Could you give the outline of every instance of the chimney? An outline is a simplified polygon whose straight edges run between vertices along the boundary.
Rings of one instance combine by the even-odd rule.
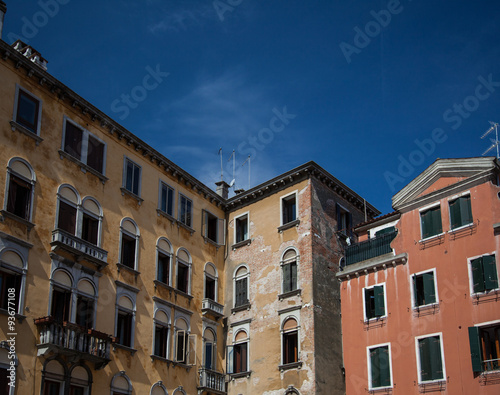
[[[229,199],[228,198],[229,185],[224,181],[220,181],[215,183],[217,187],[216,189],[216,193],[220,196],[225,199]]]
[[[6,13],[7,9],[6,3],[4,1],[0,0],[0,39],[2,39],[2,33],[3,29],[4,17]]]

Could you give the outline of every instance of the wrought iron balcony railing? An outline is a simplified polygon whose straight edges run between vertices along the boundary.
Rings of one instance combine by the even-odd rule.
[[[74,323],[64,322],[57,322],[51,316],[35,319],[35,324],[38,328],[39,334],[38,355],[45,355],[51,352],[58,354],[70,355],[94,363],[96,370],[105,367],[110,359],[110,347],[113,340],[113,336],[91,329],[87,329]]]
[[[346,251],[346,265],[349,265],[360,262],[382,255],[392,252],[392,249],[390,245],[392,241],[397,235],[397,229],[368,240],[347,246]]]
[[[53,249],[63,248],[73,254],[81,257],[97,265],[99,269],[107,265],[107,258],[108,252],[97,246],[65,231],[60,229],[55,229],[52,233],[52,243]]]
[[[226,394],[226,390],[225,375],[222,373],[211,370],[202,367],[199,371],[199,389],[209,391],[213,393],[220,394]]]

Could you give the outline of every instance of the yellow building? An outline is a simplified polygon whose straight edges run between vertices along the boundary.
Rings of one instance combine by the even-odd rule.
[[[283,394],[344,393],[340,323],[339,288],[334,276],[342,256],[341,249],[353,224],[379,214],[376,209],[312,161],[235,197],[227,198],[227,184],[220,182],[216,193],[50,75],[40,53],[19,41],[10,46],[0,39],[0,164],[0,185],[4,186],[0,201],[0,393],[55,395],[123,394]],[[0,1],[0,22],[6,10],[5,4]]]

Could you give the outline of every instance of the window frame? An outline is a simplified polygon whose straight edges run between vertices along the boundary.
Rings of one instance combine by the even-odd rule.
[[[175,218],[175,189],[167,183],[159,179],[159,189],[158,206],[158,210],[163,214],[165,214],[170,217]],[[172,199],[171,204],[172,212],[170,213],[168,212],[169,202],[170,202],[169,197],[169,190],[173,191],[172,192]],[[164,187],[166,189],[165,210],[163,210],[163,191]]]
[[[281,365],[295,364],[300,363],[301,359],[300,334],[300,317],[293,315],[287,315],[281,318],[280,332],[281,338]],[[286,353],[287,353],[285,345],[286,339],[292,335],[296,336],[296,361],[288,362],[285,359]],[[295,320],[297,326],[291,329],[285,330],[284,326],[289,319]]]
[[[127,156],[124,156],[123,167],[122,186],[122,190],[126,191],[130,194],[140,199],[141,198],[142,182],[142,167],[136,162]],[[129,162],[132,166],[132,182],[131,189],[127,188],[127,172]],[[137,194],[134,190],[135,172],[135,168],[139,169],[138,171]]]
[[[336,216],[337,224],[336,222],[337,227],[336,228],[337,232],[347,237],[351,236],[353,224],[352,215],[351,211],[336,201]],[[343,227],[344,217],[345,219],[345,227]]]
[[[61,151],[68,155],[72,160],[84,165],[86,169],[89,169],[94,172],[104,177],[106,176],[106,166],[107,146],[106,142],[67,116],[65,114],[63,117],[63,129],[62,136]],[[75,127],[81,130],[82,134],[80,158],[78,158],[70,152],[66,151],[66,128],[68,122],[72,124]],[[89,160],[89,155],[91,150],[89,149],[90,143],[89,145],[90,138],[94,139],[98,142],[103,145],[102,160],[102,172],[92,166],[88,164]]]
[[[187,249],[181,246],[177,251],[176,256],[176,278],[175,287],[178,291],[183,293],[187,295],[191,295],[192,279],[192,259],[191,255]],[[187,268],[187,287],[186,291],[179,289],[179,263]],[[186,261],[179,257],[179,252],[184,251],[190,260]]]
[[[116,340],[114,344],[127,349],[132,350],[134,349],[135,339],[135,331],[136,309],[136,297],[139,290],[132,290],[131,287],[127,287],[117,284],[117,288],[115,308],[115,314],[114,333]],[[124,315],[128,315],[130,318],[130,331],[129,335],[130,339],[130,345],[125,345],[119,342],[118,329],[118,318],[119,314]],[[132,309],[124,308],[126,307],[120,305],[119,302],[122,297],[126,297],[130,301],[132,305]]]
[[[208,299],[213,301],[216,302],[218,301],[218,272],[216,267],[213,263],[209,262],[208,261],[205,265],[204,272],[204,278],[203,299]],[[207,297],[207,279],[210,279],[214,281],[214,298],[212,299]],[[207,273],[207,266],[211,266],[215,272],[215,276],[209,273]]]
[[[13,241],[6,240],[2,238],[0,241],[0,272],[9,274],[13,274],[21,277],[19,286],[16,314],[18,316],[23,317],[26,286],[26,280],[28,269],[28,249],[25,247],[19,246]],[[8,252],[16,254],[22,262],[22,268],[17,267],[10,264],[2,259],[3,255]],[[1,310],[8,311],[4,309]]]
[[[436,267],[431,269],[422,271],[415,273],[411,275],[411,288],[412,286],[411,295],[411,300],[413,309],[420,309],[434,306],[439,305],[439,296],[438,291],[437,280]],[[417,300],[416,289],[414,281],[417,276],[422,276],[426,274],[433,272],[433,277],[434,291],[435,301],[431,303],[426,304],[417,306],[416,304]],[[424,286],[425,288],[425,283]]]
[[[248,324],[246,324],[233,328],[233,334],[232,343],[226,346],[226,370],[228,374],[233,375],[249,375],[251,371],[250,368],[250,342],[249,329]],[[236,371],[236,356],[235,347],[241,348],[239,347],[245,346],[246,352],[246,359],[245,364],[246,370],[240,370]],[[240,332],[244,332],[246,334],[246,338],[242,340],[236,341],[236,338]],[[243,359],[240,360],[243,362]]]
[[[298,220],[299,218],[299,209],[298,194],[298,190],[294,191],[280,197],[280,226],[283,226],[291,223]],[[286,218],[287,220],[285,223],[285,219],[285,201],[290,200],[293,195],[295,202],[295,209],[294,218],[290,220],[290,219]],[[288,216],[287,212],[286,216]]]
[[[188,198],[187,196],[180,192],[178,194],[178,216],[177,221],[187,227],[191,229],[193,228],[193,200]],[[185,214],[186,218],[182,219],[183,213],[183,207],[184,203],[186,206],[186,212]],[[187,208],[190,204],[190,210],[187,210]],[[189,218],[189,225],[187,222],[187,218]],[[184,200],[185,202],[182,201]]]
[[[450,228],[450,232],[453,232],[470,226],[474,223],[474,219],[472,213],[472,200],[470,191],[468,191],[457,196],[453,196],[453,197],[448,199],[448,211]],[[470,211],[470,222],[454,227],[453,228],[452,213],[451,204],[459,200],[460,199],[465,198],[467,197],[469,198],[468,203],[468,207]],[[462,217],[461,220],[463,220]]]
[[[484,368],[484,363],[493,361],[495,359],[489,360],[484,360],[483,348],[484,344],[480,331],[484,331],[490,329],[498,331],[500,337],[500,320],[493,321],[481,323],[468,328],[469,332],[469,340],[471,355],[471,359],[472,371],[475,373],[500,373],[500,355],[497,347],[496,346],[497,357],[496,362],[498,366],[497,368],[487,369]],[[475,343],[477,350],[473,350],[473,342]],[[498,343],[498,337],[496,340]],[[476,355],[478,351],[479,355]]]
[[[387,343],[383,343],[375,345],[368,346],[366,347],[367,353],[367,363],[368,383],[368,387],[369,391],[376,391],[386,389],[393,388],[393,374],[392,363],[391,342]],[[372,368],[372,364],[371,351],[377,349],[384,348],[388,347],[389,375],[390,384],[386,386],[382,386],[374,387],[373,385]]]
[[[467,258],[468,271],[470,292],[471,296],[479,297],[488,294],[492,292],[498,292],[500,289],[499,272],[500,274],[499,267],[499,263],[497,259],[496,251],[491,252]],[[473,260],[481,259],[485,257],[490,257],[493,256],[495,264],[494,266],[496,270],[496,277],[497,287],[490,289],[486,289],[484,275],[484,267],[483,270],[483,285],[485,289],[484,291],[480,291],[476,292],[474,285],[475,285],[472,264]],[[483,265],[483,262],[480,263]]]
[[[443,341],[443,336],[442,332],[437,332],[439,333],[434,333],[418,336],[415,337],[415,344],[416,362],[418,382],[419,385],[423,384],[436,383],[445,381],[447,376],[446,377],[445,357]],[[419,345],[421,340],[433,337],[439,337],[441,362],[442,372],[442,378],[438,379],[422,380],[421,373],[422,370],[421,365],[420,352]]]
[[[208,210],[202,208],[202,234],[205,240],[213,243],[218,246],[225,245],[225,218],[220,218]],[[213,238],[209,235],[211,227],[209,225],[209,220],[215,221],[215,238]]]
[[[233,236],[234,244],[242,243],[246,241],[250,240],[250,212],[248,211],[246,212],[241,214],[235,217],[234,218],[234,229]],[[242,217],[246,217],[246,238],[242,239],[243,240],[238,240],[238,222]]]
[[[155,308],[153,322],[153,336],[152,355],[156,357],[165,359],[170,360],[170,352],[171,320],[171,314],[166,306],[160,306],[155,304]],[[157,327],[161,327],[165,331],[166,329],[165,350],[165,356],[157,355],[156,353],[157,337]],[[156,314],[159,312],[163,312],[167,316],[168,322],[164,322],[157,319]]]
[[[384,282],[362,288],[363,300],[363,317],[365,322],[387,318],[388,315],[387,300],[386,283]],[[375,294],[376,290],[375,287],[383,287],[383,291],[384,293],[383,297],[384,303],[384,314],[378,316],[376,315],[372,317],[368,317],[366,309],[366,303],[367,305],[366,296],[366,291],[373,289]],[[377,309],[376,299],[374,293],[375,303],[375,313]]]
[[[281,295],[295,292],[301,289],[299,285],[300,284],[299,279],[299,268],[300,256],[298,250],[294,247],[290,247],[285,249],[281,256],[280,262],[281,272]],[[295,288],[289,290],[285,290],[285,267],[294,264],[296,268],[295,283]],[[284,258],[288,251],[292,250],[295,252],[295,256],[286,260]],[[290,282],[293,283],[293,273],[290,273],[291,279],[290,277]]]
[[[138,272],[139,266],[139,258],[140,236],[140,232],[139,228],[134,220],[128,217],[126,217],[121,220],[120,225],[119,251],[119,267],[122,267]],[[123,235],[127,236],[127,237],[135,240],[135,246],[134,267],[131,267],[123,263]],[[126,229],[125,230],[124,224],[127,220],[129,222],[135,226],[136,232],[135,234],[132,233]]]
[[[14,157],[9,160],[7,167],[3,212],[7,213],[17,219],[18,218],[23,221],[31,224],[33,219],[33,212],[35,195],[36,175],[32,167],[29,162],[22,158],[18,157]],[[30,185],[29,205],[29,209],[27,213],[26,212],[28,218],[24,218],[20,217],[16,214],[11,212],[8,210],[9,204],[9,198],[11,186],[11,177],[13,176]],[[29,170],[32,178],[28,179],[23,175],[17,172],[13,169],[13,165],[15,162],[19,162],[23,164]]]
[[[41,131],[42,111],[43,101],[38,97],[20,85],[16,83],[16,87],[13,112],[12,123],[13,121],[18,129],[19,126],[30,133],[40,138]],[[37,102],[37,106],[36,113],[36,123],[34,130],[27,126],[22,123],[18,122],[18,118],[19,104],[21,94],[25,95]]]
[[[202,364],[203,368],[215,371],[217,370],[217,334],[214,328],[210,327],[205,327],[203,334],[203,355]],[[212,351],[211,352],[211,358],[210,365],[211,366],[207,367],[207,344],[211,344]],[[206,334],[208,330],[212,333],[214,340],[207,339]]]
[[[426,240],[434,238],[444,234],[443,226],[441,202],[436,202],[432,204],[419,209],[419,214],[420,232],[421,240]],[[424,236],[424,232],[423,219],[422,215],[432,210],[435,210],[437,207],[439,210],[440,225],[441,229],[439,232],[428,236]]]
[[[240,264],[235,270],[233,276],[233,308],[245,307],[250,305],[250,296],[249,292],[250,288],[250,272],[247,264]],[[238,281],[244,280],[246,278],[246,303],[237,304],[237,294],[236,290]],[[237,272],[244,267],[247,272],[241,275],[237,275]]]
[[[173,266],[173,250],[172,245],[169,240],[165,237],[159,237],[156,244],[156,267],[155,280],[172,288]],[[159,279],[160,258],[160,254],[166,257],[168,257],[169,261],[168,266],[168,282],[166,283]],[[165,242],[170,246],[169,251],[166,250],[159,245],[161,241]]]

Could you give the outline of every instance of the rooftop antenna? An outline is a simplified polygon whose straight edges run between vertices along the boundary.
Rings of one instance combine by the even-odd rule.
[[[223,181],[223,163],[222,158],[223,156],[222,147],[220,147],[218,154],[220,156],[221,166],[221,181]]]
[[[230,186],[234,186],[235,182],[235,152],[234,148],[230,157],[229,156],[228,163],[233,157],[233,176],[232,180],[230,184]]]
[[[499,146],[498,129],[499,124],[495,122],[489,121],[489,122],[491,126],[481,137],[481,139],[483,139],[487,136],[494,130],[495,130],[495,140],[491,139],[490,139],[493,144],[485,151],[484,151],[482,155],[484,156],[485,155],[489,152],[496,147],[496,155],[497,159],[500,158],[499,150]]]
[[[242,165],[242,168],[247,162],[249,163],[248,170],[248,189],[250,189],[251,179],[251,157],[249,154],[247,158],[245,161]]]

